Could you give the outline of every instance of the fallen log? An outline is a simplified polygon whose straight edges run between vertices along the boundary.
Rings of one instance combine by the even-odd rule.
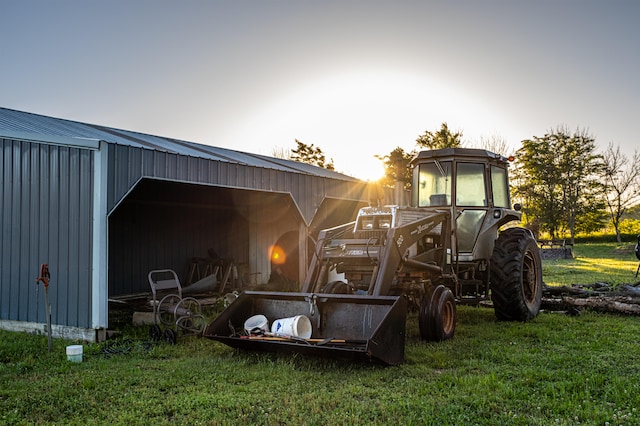
[[[594,285],[583,285],[551,287],[547,286],[543,287],[543,292],[542,309],[557,311],[570,311],[575,312],[576,309],[580,310],[587,308],[597,311],[623,314],[630,315],[640,315],[640,288],[633,285],[622,285],[613,290],[605,283],[597,283]],[[599,290],[584,289],[585,287],[592,287]]]
[[[571,306],[583,308],[587,307],[598,311],[619,313],[633,315],[640,315],[640,300],[636,303],[631,303],[623,302],[605,297],[597,296],[596,297],[584,298],[563,297],[561,301]]]
[[[586,290],[582,288],[573,286],[545,286],[543,289],[543,295],[555,296],[572,295],[583,297],[588,297],[600,294],[601,293],[593,290]]]
[[[620,292],[634,297],[639,297],[640,299],[640,288],[634,286],[632,285],[626,284],[622,286],[621,287]]]
[[[616,313],[630,315],[640,315],[640,299],[636,298],[615,298],[603,296],[583,297],[578,297],[565,296],[558,298],[543,298],[541,308],[546,310],[553,311],[581,310],[587,308],[597,311],[602,312]]]
[[[593,285],[587,285],[557,286],[544,286],[542,291],[544,296],[562,296],[571,295],[579,297],[608,296],[626,296],[635,297],[640,299],[640,288],[629,284],[625,284],[612,289],[608,284],[602,283],[597,283]],[[590,289],[592,286],[594,289]]]

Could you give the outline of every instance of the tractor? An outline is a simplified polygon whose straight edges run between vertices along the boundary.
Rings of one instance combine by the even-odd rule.
[[[417,309],[420,338],[429,341],[442,341],[454,337],[457,320],[456,304],[476,304],[490,300],[498,320],[527,321],[537,316],[541,305],[542,289],[541,257],[537,243],[529,229],[513,226],[521,219],[520,206],[510,204],[507,158],[482,149],[447,148],[420,152],[411,162],[412,172],[411,206],[383,205],[374,197],[369,206],[360,209],[354,221],[320,231],[301,291],[296,293],[245,291],[206,328],[204,335],[233,347],[252,350],[285,351],[366,359],[392,365],[403,362],[407,312]],[[264,315],[269,321],[297,315],[307,315],[312,325],[312,336],[307,338],[264,332],[256,334],[241,328],[243,321],[255,314]]]

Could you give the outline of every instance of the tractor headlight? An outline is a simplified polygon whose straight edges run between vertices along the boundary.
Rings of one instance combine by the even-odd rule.
[[[381,229],[389,229],[391,226],[391,219],[389,218],[380,218],[378,223],[378,227]]]
[[[362,218],[362,229],[365,230],[370,230],[374,229],[374,219],[372,218]]]

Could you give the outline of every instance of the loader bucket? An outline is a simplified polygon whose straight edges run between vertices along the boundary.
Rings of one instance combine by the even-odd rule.
[[[363,296],[357,295],[246,291],[242,293],[205,329],[204,336],[238,349],[277,352],[295,352],[309,355],[370,361],[391,365],[401,364],[404,359],[405,329],[407,306],[404,297],[384,296]],[[243,329],[245,321],[255,315],[265,315],[270,325],[278,319],[304,315],[310,319],[312,327],[311,337],[306,339],[267,333],[263,335],[252,335]]]

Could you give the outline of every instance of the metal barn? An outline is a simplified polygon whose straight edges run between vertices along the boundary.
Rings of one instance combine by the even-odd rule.
[[[305,164],[184,141],[0,108],[0,328],[46,333],[46,320],[42,286],[35,283],[42,263],[48,264],[51,275],[49,290],[54,336],[94,341],[103,339],[109,323],[108,298],[150,291],[146,273],[153,269],[172,268],[184,280],[193,271],[194,259],[211,258],[232,259],[242,277],[254,284],[267,283],[272,272],[270,248],[278,243],[288,257],[283,272],[293,281],[300,282],[311,254],[308,245],[321,229],[352,220],[358,208],[367,203],[367,184],[354,178]]]

